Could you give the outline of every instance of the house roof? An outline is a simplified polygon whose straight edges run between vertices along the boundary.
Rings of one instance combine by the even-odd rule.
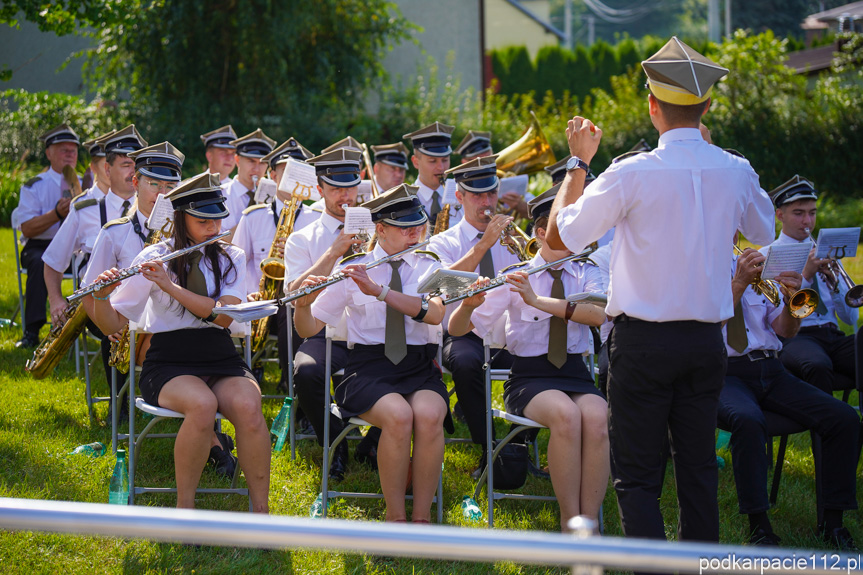
[[[809,15],[804,21],[800,28],[807,29],[825,29],[829,27],[828,23],[836,21],[844,15],[848,14],[856,19],[863,19],[863,1],[857,1],[831,9]]]
[[[835,42],[825,46],[788,53],[785,65],[795,70],[796,73],[813,73],[830,68],[834,54],[839,50]]]
[[[504,0],[524,14],[530,19],[538,23],[548,32],[557,36],[561,42],[562,41],[566,40],[565,33],[541,19],[517,0]]]

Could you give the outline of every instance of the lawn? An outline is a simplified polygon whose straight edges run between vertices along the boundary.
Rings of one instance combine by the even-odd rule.
[[[22,368],[29,354],[13,347],[20,334],[19,327],[1,327],[0,332],[0,492],[1,496],[71,501],[108,502],[108,485],[114,461],[112,456],[97,458],[68,454],[75,446],[95,441],[111,444],[106,403],[97,404],[95,420],[88,417],[83,380],[76,375],[73,360],[63,361],[53,376],[36,382]],[[193,548],[146,541],[2,531],[0,535],[0,562],[8,573],[258,573],[266,571],[296,573],[569,573],[568,569],[549,569],[508,563],[484,564],[402,559],[383,559],[368,555],[295,550],[269,553],[239,548]],[[800,434],[790,440],[779,497],[770,517],[784,545],[795,547],[824,548],[814,534],[815,520],[814,476],[808,435]],[[296,459],[292,461],[288,449],[273,458],[270,504],[273,514],[305,516],[319,491],[321,448],[309,441],[300,442]],[[469,528],[485,528],[463,519],[460,507],[461,497],[474,491],[469,475],[480,453],[477,447],[453,444],[446,447],[444,479],[444,523]],[[496,506],[496,529],[558,530],[556,504],[504,501]],[[729,463],[720,472],[721,541],[734,544],[746,542],[748,522],[737,513],[736,495],[730,466],[730,455],[726,448],[718,453]],[[139,477],[148,485],[173,486],[172,441],[154,439],[144,448],[138,469]],[[0,317],[11,317],[18,302],[11,229],[1,229],[0,234]],[[332,517],[376,521],[383,520],[383,502],[363,500],[337,500],[331,509]],[[352,460],[347,477],[338,487],[347,490],[378,490],[377,474]],[[201,495],[197,502],[202,509],[245,511],[246,500],[237,496]],[[662,498],[669,538],[675,537],[677,514],[672,473],[669,469]],[[616,503],[610,488],[604,504],[605,532],[611,536],[621,535]],[[167,507],[174,505],[174,496],[142,495],[135,500],[138,504]],[[550,482],[530,477],[524,491],[552,495]],[[94,393],[105,396],[108,389],[99,363],[93,373]],[[863,538],[858,513],[848,513],[846,523],[859,542]],[[207,470],[201,485],[224,488],[229,483]],[[276,370],[268,366],[264,393],[275,393]],[[272,401],[264,402],[267,421],[274,419],[280,403]],[[848,264],[849,274],[858,280],[863,276],[858,261]],[[466,426],[457,424],[457,436],[467,436]],[[502,404],[500,386],[495,391],[495,404]]]

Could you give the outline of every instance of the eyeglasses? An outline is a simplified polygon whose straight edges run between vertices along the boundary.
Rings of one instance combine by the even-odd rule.
[[[143,179],[141,182],[146,188],[149,192],[163,193],[163,194],[171,191],[177,187],[177,183],[173,182],[160,182],[152,180],[147,179]]]

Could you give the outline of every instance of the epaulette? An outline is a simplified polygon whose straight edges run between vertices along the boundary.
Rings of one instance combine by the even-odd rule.
[[[614,164],[629,158],[647,152],[644,150],[637,150],[633,151],[629,151],[622,154],[618,156],[612,160],[612,164]]]
[[[79,210],[98,204],[98,200],[91,198],[86,198],[77,201],[73,203],[73,207],[77,210]]]
[[[746,159],[746,158],[743,154],[736,150],[731,148],[725,148],[724,151],[730,154],[741,158]]]
[[[41,176],[38,176],[38,175],[26,181],[23,185],[25,187],[30,187],[34,184],[40,181],[41,181]]]
[[[242,214],[245,215],[255,210],[268,207],[269,204],[255,204],[253,205],[248,207],[242,211]]]
[[[431,251],[425,250],[416,250],[414,253],[418,254],[422,254],[432,258],[439,262],[441,261],[440,257],[435,253]]]
[[[126,224],[131,222],[131,218],[127,216],[108,221],[103,227],[102,229],[107,229],[112,226]]]
[[[320,208],[316,207],[312,207],[312,205],[305,205],[308,209],[314,212],[323,213],[324,210]]]
[[[502,269],[500,272],[502,274],[508,273],[517,269],[525,266],[529,264],[529,261],[517,262],[519,263],[512,264]]]
[[[342,259],[339,263],[340,265],[357,258],[367,255],[367,253],[365,252],[361,252],[359,253],[353,254]]]

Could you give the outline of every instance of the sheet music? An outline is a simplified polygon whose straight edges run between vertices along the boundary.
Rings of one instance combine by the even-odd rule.
[[[441,293],[447,296],[455,295],[457,293],[466,289],[478,279],[479,275],[474,272],[468,272],[438,268],[418,286],[417,293]]]
[[[514,192],[523,197],[527,193],[528,187],[528,182],[529,178],[528,175],[519,175],[505,178],[500,179],[499,196],[503,196],[505,193]]]
[[[291,158],[286,163],[285,171],[279,184],[278,189],[291,195],[298,195],[303,200],[311,200],[318,201],[321,197],[317,188],[317,180],[315,168],[310,164]]]
[[[804,242],[800,243],[774,244],[768,247],[767,256],[761,274],[761,279],[773,279],[783,272],[790,271],[802,273],[812,247],[811,242]]]
[[[859,240],[860,232],[860,227],[856,228],[834,228],[820,229],[817,242],[816,258],[836,257],[838,252],[838,257],[855,257]]]
[[[158,195],[150,216],[147,221],[146,225],[151,230],[161,231],[167,222],[172,221],[174,211],[172,203],[165,195]]]
[[[344,227],[342,231],[344,234],[355,235],[364,232],[371,235],[375,231],[375,226],[372,220],[370,211],[366,208],[358,206],[359,207],[349,207],[345,209],[345,214]]]
[[[277,313],[278,307],[273,299],[264,301],[248,302],[232,305],[226,305],[214,308],[214,312],[219,315],[225,315],[240,323],[244,323],[264,318]]]
[[[571,302],[593,304],[604,308],[607,304],[607,296],[605,293],[595,292],[579,292],[581,293],[572,294],[566,297],[567,301]]]
[[[276,195],[278,187],[275,181],[268,178],[263,178],[258,181],[258,185],[254,197],[255,204],[270,203]]]
[[[450,178],[445,181],[441,207],[444,205],[449,204],[452,206],[460,205],[456,197],[455,193],[457,189],[457,185],[455,179]]]

